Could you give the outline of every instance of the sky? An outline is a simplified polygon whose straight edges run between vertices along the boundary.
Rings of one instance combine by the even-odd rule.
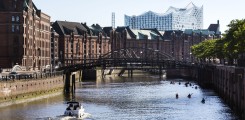
[[[65,21],[80,22],[88,24],[86,25],[98,24],[102,26],[102,27],[111,26],[112,24],[111,20],[113,11],[115,14],[115,26],[124,26],[124,15],[139,15],[143,13],[148,11],[152,11],[158,13],[165,13],[171,5],[172,6],[178,8],[182,8],[186,7],[189,3],[193,3],[199,7],[203,6],[204,11],[203,16],[203,29],[207,29],[210,24],[216,24],[219,19],[221,32],[224,33],[224,31],[228,29],[227,25],[229,24],[231,20],[238,19],[244,19],[245,17],[244,10],[245,12],[245,0],[33,0],[38,9],[41,9],[41,11],[51,16],[51,21],[53,22],[57,20]]]

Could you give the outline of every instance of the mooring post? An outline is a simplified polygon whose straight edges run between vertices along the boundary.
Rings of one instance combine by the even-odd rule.
[[[130,69],[128,69],[128,77],[130,77]]]
[[[82,71],[81,69],[79,72],[79,82],[83,81],[82,80],[82,75],[81,77]]]
[[[160,65],[159,68],[159,76],[161,79],[162,75],[162,65]]]
[[[75,90],[75,73],[73,71],[72,78],[72,96],[74,96]]]
[[[68,93],[70,92],[70,77],[71,73],[69,72],[67,72],[65,78],[66,76],[65,83],[65,90],[64,88],[65,91],[63,92]]]
[[[133,76],[133,69],[131,69],[131,79]]]

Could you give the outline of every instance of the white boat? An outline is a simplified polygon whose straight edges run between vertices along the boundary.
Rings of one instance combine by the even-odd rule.
[[[78,102],[72,101],[71,102],[67,102],[68,106],[65,111],[64,114],[65,118],[64,116],[65,120],[67,117],[68,119],[72,118],[79,119],[83,119],[87,118],[91,116],[89,113],[85,113],[83,106]]]

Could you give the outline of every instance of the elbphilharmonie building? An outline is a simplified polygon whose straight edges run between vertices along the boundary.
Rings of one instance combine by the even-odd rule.
[[[184,8],[180,8],[170,7],[165,13],[161,14],[150,11],[147,12],[137,16],[134,15],[132,16],[125,15],[125,26],[129,26],[132,29],[137,29],[156,28],[161,31],[170,30],[176,30],[195,29],[202,29],[203,27],[203,5],[202,7],[198,7],[192,3],[190,3]]]

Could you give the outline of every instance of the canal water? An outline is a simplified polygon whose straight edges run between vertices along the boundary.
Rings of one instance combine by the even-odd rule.
[[[87,120],[238,120],[238,118],[213,90],[200,88],[194,81],[190,81],[191,85],[186,86],[185,83],[188,81],[181,79],[161,79],[157,76],[139,76],[132,78],[123,78],[116,79],[108,78],[104,80],[99,80],[96,82],[86,82],[78,83],[76,87],[75,99],[80,102],[81,102],[84,107],[86,112],[91,114],[91,118],[87,118]],[[34,102],[26,103],[10,106],[11,107],[0,108],[0,120],[30,120],[54,118],[57,116],[62,115],[67,106],[65,103],[69,98],[60,95],[55,97],[39,100]],[[202,98],[205,98],[205,103],[201,102]],[[186,97],[191,93],[191,98]],[[176,98],[176,94],[178,94],[178,99]]]

